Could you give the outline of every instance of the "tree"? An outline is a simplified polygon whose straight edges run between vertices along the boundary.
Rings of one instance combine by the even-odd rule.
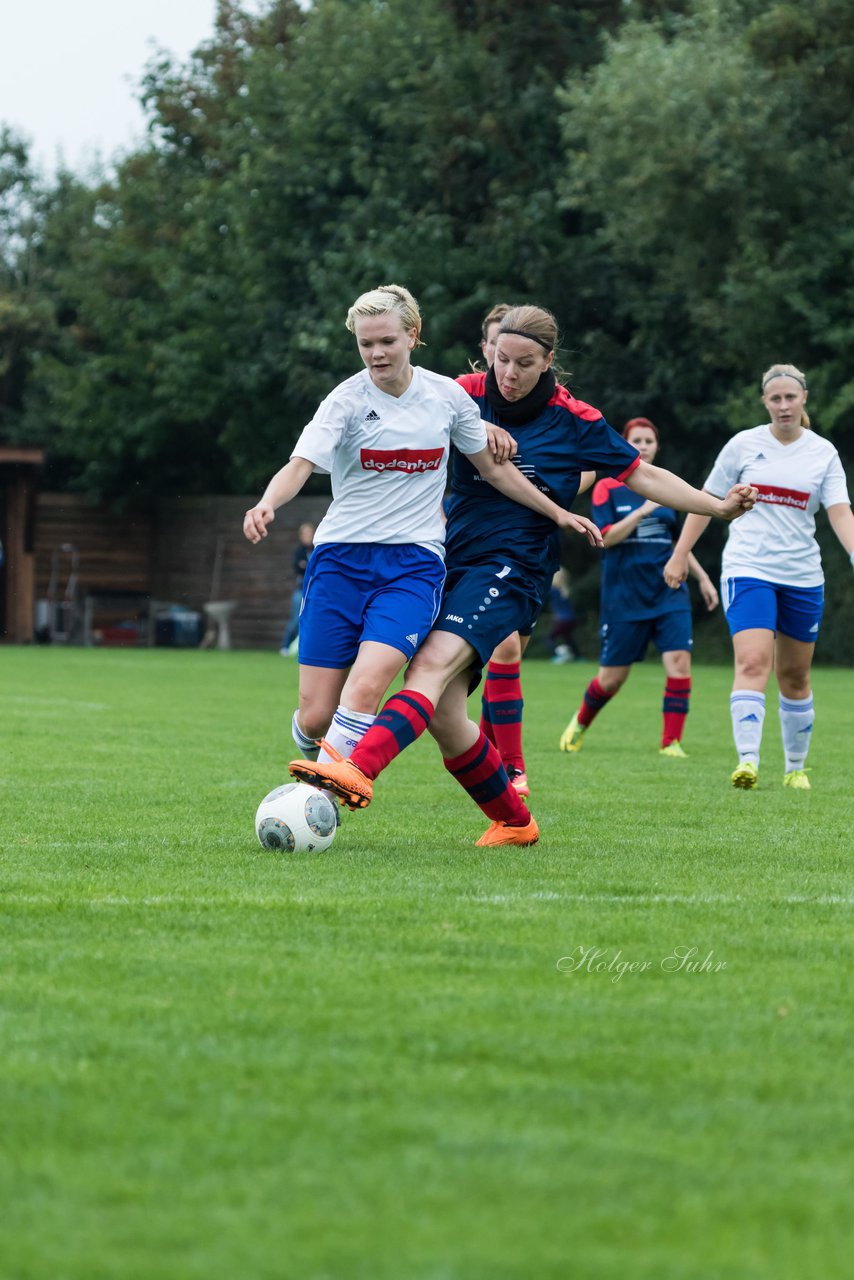
[[[844,282],[850,279],[854,237],[847,214],[854,192],[850,111],[839,81],[851,67],[854,29],[851,9],[837,0],[824,0],[809,9],[700,0],[672,35],[658,23],[630,23],[609,41],[603,62],[562,94],[567,166],[561,192],[566,205],[583,219],[588,275],[598,263],[610,287],[610,313],[599,323],[603,342],[620,335],[626,345],[614,371],[627,416],[640,406],[696,428],[695,444],[707,455],[719,448],[722,417],[740,428],[756,420],[758,375],[772,360],[791,359],[809,371],[824,430],[851,427],[853,405],[849,355],[854,321]],[[827,62],[835,63],[840,75],[826,76]]]

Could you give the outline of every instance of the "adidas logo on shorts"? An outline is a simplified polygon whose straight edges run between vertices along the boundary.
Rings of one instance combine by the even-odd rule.
[[[364,419],[365,422],[374,421],[380,421],[380,415],[372,408],[366,415]]]
[[[418,641],[418,633],[414,633],[406,636],[406,640],[414,647],[417,647]]]

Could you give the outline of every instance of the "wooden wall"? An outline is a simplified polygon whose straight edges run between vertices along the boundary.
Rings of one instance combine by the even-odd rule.
[[[222,496],[163,499],[149,514],[118,514],[78,496],[42,493],[37,496],[35,546],[37,599],[46,597],[54,549],[66,543],[76,547],[80,558],[79,579],[81,592],[144,592],[159,602],[172,602],[198,610],[212,598],[237,601],[230,625],[233,648],[277,648],[289,614],[293,580],[291,561],[299,525],[307,520],[317,525],[328,505],[329,497],[298,497],[279,513],[268,538],[254,548],[242,534],[243,514],[256,498]],[[69,558],[63,556],[59,590],[64,590]]]
[[[292,557],[299,525],[307,521],[318,524],[331,499],[299,497],[279,512],[267,538],[253,547],[242,533],[243,512],[256,501],[254,497],[200,497],[164,500],[156,506],[155,518],[153,595],[197,608],[210,599],[238,601],[229,625],[234,648],[278,648],[289,614],[294,583]]]
[[[79,495],[39,493],[37,497],[35,541],[36,569],[36,594],[39,599],[46,596],[54,551],[66,543],[76,547],[80,560],[80,583],[86,589],[96,591],[150,592],[152,580],[152,523],[147,515],[121,515],[99,506],[95,506]],[[68,575],[69,556],[58,556],[59,588],[63,592]]]

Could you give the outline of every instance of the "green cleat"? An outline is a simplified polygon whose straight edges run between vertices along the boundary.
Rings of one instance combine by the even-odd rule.
[[[561,736],[559,744],[561,750],[570,753],[578,752],[581,747],[583,737],[586,731],[586,726],[580,725],[576,714]]]
[[[811,785],[809,780],[806,775],[807,771],[804,769],[795,769],[784,774],[783,783],[784,787],[807,790],[811,789]]]
[[[745,761],[738,766],[731,775],[731,782],[734,788],[749,790],[756,789],[758,782],[758,769],[757,765],[749,761]]]
[[[667,746],[660,748],[660,755],[672,758],[684,759],[688,758],[686,753],[678,740],[673,740]]]

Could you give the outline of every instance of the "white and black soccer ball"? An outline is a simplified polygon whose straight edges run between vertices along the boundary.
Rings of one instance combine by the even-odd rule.
[[[293,782],[274,789],[262,801],[257,810],[255,818],[256,833],[262,846],[276,852],[318,852],[327,849],[335,838],[338,822],[336,809],[329,797],[320,790],[304,783]]]

